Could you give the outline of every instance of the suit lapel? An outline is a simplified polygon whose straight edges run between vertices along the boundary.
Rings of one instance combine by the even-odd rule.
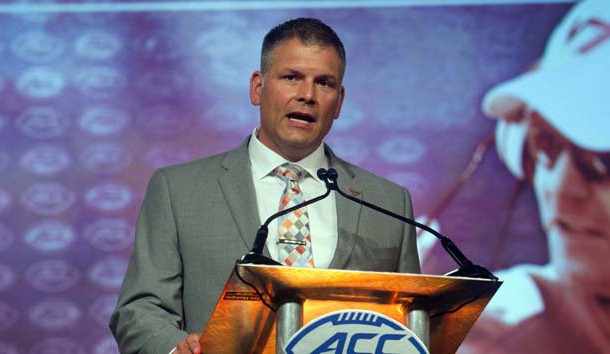
[[[251,249],[260,223],[256,199],[247,147],[249,138],[237,148],[229,152],[226,156],[222,163],[225,173],[220,175],[218,179],[222,192],[233,217],[245,246],[249,250]]]
[[[247,147],[249,136],[241,145],[227,154],[221,165],[225,169],[225,173],[220,175],[218,179],[221,190],[236,224],[245,246],[249,251],[252,247],[260,222]],[[337,194],[336,198],[338,237],[337,248],[328,268],[339,269],[345,268],[355,246],[362,206]],[[344,161],[336,157],[327,145],[326,152],[329,158],[330,167],[335,168],[339,176],[338,183],[341,190],[359,199],[363,199],[363,191],[356,181],[354,172]],[[264,247],[264,254],[269,257],[268,249]]]
[[[362,206],[336,193],[338,237],[337,248],[329,267],[335,269],[344,269],[355,247],[356,238]],[[363,191],[357,183],[354,173],[345,162],[336,157],[332,151],[327,146],[327,152],[329,156],[330,167],[335,168],[339,174],[338,182],[339,188],[346,193],[355,197],[361,199]]]

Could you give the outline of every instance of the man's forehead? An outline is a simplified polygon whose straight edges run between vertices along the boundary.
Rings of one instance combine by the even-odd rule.
[[[291,37],[283,40],[279,42],[272,48],[271,53],[272,55],[276,53],[279,48],[284,48],[290,46],[296,47],[311,48],[318,50],[333,50],[337,56],[337,59],[341,60],[338,50],[334,46],[315,41],[304,41],[297,37]]]
[[[297,38],[291,38],[293,39],[284,40],[274,47],[269,58],[269,68],[273,67],[277,70],[299,70],[299,59],[302,59],[302,53],[297,53],[302,49],[313,49],[313,51],[331,51],[335,54],[336,62],[338,65],[337,72],[332,72],[335,70],[330,70],[323,74],[327,75],[336,76],[338,80],[343,76],[344,64],[336,49],[330,45],[325,45],[317,43],[307,43],[302,41]],[[278,52],[281,52],[281,57],[278,57]],[[277,67],[279,61],[281,67]]]

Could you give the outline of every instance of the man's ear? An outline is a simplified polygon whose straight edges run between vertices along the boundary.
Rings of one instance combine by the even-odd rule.
[[[251,103],[256,106],[260,105],[261,97],[261,92],[263,81],[263,75],[261,71],[256,71],[251,75],[250,82],[250,95]]]

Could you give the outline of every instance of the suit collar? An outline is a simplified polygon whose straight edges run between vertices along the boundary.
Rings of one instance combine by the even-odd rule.
[[[260,218],[258,212],[254,187],[252,179],[251,167],[248,152],[248,144],[250,137],[249,135],[237,148],[228,152],[221,164],[225,172],[218,177],[218,181],[226,201],[233,216],[241,237],[247,250],[252,248],[257,231],[260,225]]]
[[[362,206],[336,193],[336,197],[338,240],[337,247],[329,268],[336,269],[344,269],[355,247],[360,215]],[[363,191],[357,180],[351,165],[337,157],[329,147],[325,146],[326,153],[329,158],[330,167],[335,169],[339,176],[337,182],[339,187],[342,191],[360,199],[363,199]]]
[[[221,164],[226,173],[219,175],[219,182],[222,192],[234,218],[246,249],[251,250],[260,223],[248,152],[248,144],[250,135],[237,148],[228,152]],[[329,268],[340,269],[345,267],[353,251],[355,245],[361,209],[360,205],[341,196],[337,195],[336,200],[338,236],[337,247]],[[325,145],[325,152],[328,157],[330,167],[335,168],[339,174],[338,185],[341,190],[359,199],[363,199],[363,190],[358,183],[351,165],[337,157],[329,147]],[[264,253],[269,258],[269,252],[265,246]]]
[[[251,136],[248,147],[248,155],[251,163],[253,175],[255,180],[264,178],[270,174],[277,167],[289,161],[276,152],[266,146],[256,138],[254,132]],[[328,158],[325,153],[323,144],[309,155],[298,161],[292,162],[304,168],[312,178],[322,184],[323,182],[317,176],[317,172],[319,168],[328,168]]]

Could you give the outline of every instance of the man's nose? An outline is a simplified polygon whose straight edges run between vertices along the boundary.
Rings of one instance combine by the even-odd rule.
[[[299,86],[298,97],[299,101],[302,101],[308,104],[314,103],[316,98],[316,90],[315,83],[311,81],[307,80],[303,80],[300,84]]]

